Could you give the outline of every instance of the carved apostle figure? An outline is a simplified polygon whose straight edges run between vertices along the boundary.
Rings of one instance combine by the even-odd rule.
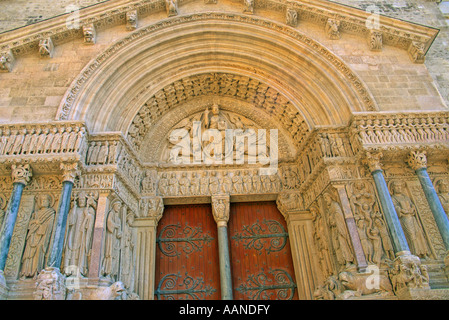
[[[124,245],[123,260],[121,264],[122,270],[121,276],[121,280],[126,288],[130,291],[134,291],[133,285],[134,281],[134,271],[133,269],[135,265],[134,256],[135,241],[131,227],[133,223],[134,219],[134,214],[130,213],[126,217],[126,226],[124,232],[124,238],[123,236]]]
[[[117,201],[112,204],[112,209],[109,211],[106,223],[106,232],[104,252],[104,256],[102,266],[102,275],[109,278],[114,281],[118,273],[119,261],[120,246],[120,242],[122,235],[120,213],[122,205],[120,201]]]
[[[190,191],[192,195],[199,195],[200,193],[200,180],[196,172],[193,172],[192,175],[190,183]]]
[[[217,173],[214,171],[212,171],[211,174],[209,181],[209,189],[211,194],[218,194],[220,190],[219,178],[217,177]]]
[[[343,213],[339,203],[333,199],[333,197],[327,192],[324,196],[324,200],[327,206],[328,212],[328,224],[330,228],[331,241],[337,258],[338,263],[343,266],[349,267],[354,260],[354,259],[349,242],[349,236],[347,232],[346,225]]]
[[[167,177],[167,173],[163,172],[165,173],[162,173],[161,178],[159,181],[159,185],[158,186],[159,190],[159,194],[162,195],[167,195],[168,193],[168,189],[169,181]]]
[[[200,193],[203,195],[207,195],[209,192],[209,180],[208,173],[207,171],[203,171],[202,175],[200,179]]]
[[[392,200],[404,231],[409,246],[412,253],[422,258],[426,258],[429,254],[424,233],[418,219],[416,207],[409,197],[404,192],[405,182],[401,181],[394,181],[392,184]]]
[[[183,172],[179,181],[179,189],[180,195],[186,195],[189,193],[190,187],[190,181],[188,177],[186,172]]]
[[[35,277],[38,272],[45,267],[48,249],[52,234],[54,218],[55,218],[55,211],[51,206],[51,197],[48,195],[38,195],[37,202],[38,207],[34,212],[28,226],[28,231],[26,237],[26,244],[22,259],[21,277]]]
[[[241,194],[243,190],[243,182],[241,174],[240,176],[240,171],[236,171],[234,174],[233,178],[232,176],[233,187],[234,193]]]
[[[74,270],[78,270],[79,273],[74,276],[87,276],[90,253],[96,210],[96,202],[94,196],[80,191],[78,198],[69,214],[67,225],[66,239],[65,244],[65,255],[64,262],[66,275],[72,275]],[[78,268],[73,268],[74,265]]]
[[[446,214],[449,218],[449,184],[447,181],[443,180],[439,180],[436,185],[437,189],[437,193],[443,208]]]

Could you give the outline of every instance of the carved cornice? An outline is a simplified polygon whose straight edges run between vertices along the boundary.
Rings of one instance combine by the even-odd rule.
[[[84,8],[79,11],[79,28],[67,28],[67,21],[69,14],[62,15],[39,23],[6,33],[0,36],[0,52],[10,51],[15,55],[20,55],[34,51],[40,40],[51,37],[56,45],[83,36],[82,28],[86,25],[93,25],[98,29],[104,29],[121,24],[129,25],[128,12],[138,12],[140,17],[166,10],[168,6],[165,0],[143,0],[130,2],[126,0],[121,0]],[[261,0],[254,3],[254,9],[262,8],[285,13],[286,8],[296,11],[301,20],[308,21],[324,26],[329,19],[338,19],[341,25],[340,30],[347,33],[362,35],[367,35],[370,30],[367,26],[367,21],[373,13],[335,3],[316,0],[305,2],[295,2],[288,0]],[[405,50],[409,49],[412,42],[418,42],[424,45],[425,53],[437,34],[439,30],[384,16],[379,16],[379,23],[385,44],[395,46]],[[176,3],[176,15],[178,7]]]

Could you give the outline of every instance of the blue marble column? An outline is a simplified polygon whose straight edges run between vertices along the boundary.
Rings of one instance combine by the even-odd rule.
[[[69,181],[64,181],[60,199],[57,212],[55,225],[54,230],[54,234],[53,245],[50,252],[49,258],[47,262],[47,267],[51,267],[60,269],[62,258],[63,245],[67,221],[67,218],[70,207],[71,194],[73,186],[73,182]]]
[[[12,165],[13,188],[5,214],[5,218],[0,231],[0,271],[4,271],[9,250],[11,240],[19,209],[23,191],[26,185],[30,181],[32,174],[31,169],[29,165]]]
[[[220,279],[221,293],[221,300],[233,300],[233,294],[231,270],[229,247],[227,223],[229,219],[230,205],[230,199],[229,195],[212,196],[212,210],[214,218],[217,224],[219,254]]]
[[[388,226],[392,239],[393,248],[396,256],[400,256],[406,254],[410,255],[410,250],[404,233],[398,217],[386,182],[380,164],[381,153],[373,154],[367,153],[367,162],[374,180],[377,191],[386,222]]]
[[[429,176],[427,170],[427,161],[425,152],[411,152],[408,159],[408,163],[413,170],[415,170],[428,202],[430,208],[432,212],[438,228],[442,237],[446,250],[449,250],[449,221],[447,216],[442,206],[441,202]]]

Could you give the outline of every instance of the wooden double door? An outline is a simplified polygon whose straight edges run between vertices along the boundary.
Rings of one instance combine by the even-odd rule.
[[[239,300],[285,300],[298,298],[286,224],[274,202],[255,202],[253,203],[231,203],[230,216],[228,224],[228,234],[234,299]],[[221,299],[217,228],[210,205],[180,205],[178,206],[166,206],[163,217],[159,223],[157,233],[157,240],[155,286],[155,299],[178,299],[197,300],[210,299],[217,300]]]

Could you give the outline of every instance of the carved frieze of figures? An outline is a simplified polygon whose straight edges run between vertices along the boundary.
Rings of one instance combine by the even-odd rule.
[[[435,185],[436,191],[440,200],[440,201],[445,212],[449,219],[449,184],[448,180],[440,179],[436,181]]]
[[[111,203],[111,208],[108,213],[106,220],[105,232],[106,232],[105,238],[104,251],[102,263],[101,274],[103,277],[111,279],[113,281],[117,280],[119,269],[119,259],[120,255],[122,232],[123,234],[121,216],[122,204],[118,199]]]
[[[323,198],[326,210],[327,220],[332,247],[338,263],[343,268],[351,267],[354,261],[354,257],[347,229],[343,211],[341,205],[336,200],[336,196],[330,191],[324,194]]]
[[[26,237],[25,247],[22,258],[22,265],[20,275],[23,278],[34,278],[45,266],[48,251],[53,232],[53,224],[56,212],[52,207],[54,200],[51,195],[45,194],[39,194],[37,197],[36,205],[29,222]]]
[[[298,192],[282,192],[278,194],[277,202],[277,206],[280,211],[284,216],[285,218],[288,213],[288,212],[295,211],[303,210],[304,208],[303,201],[300,193]]]
[[[409,246],[412,253],[413,254],[421,258],[426,258],[431,256],[431,252],[428,246],[422,224],[418,215],[417,208],[406,192],[406,183],[401,180],[394,180],[390,182],[389,187],[395,209],[400,221]]]
[[[447,116],[437,113],[424,113],[422,114],[414,114],[400,115],[402,114],[388,115],[366,116],[355,117],[351,127],[352,135],[356,136],[359,141],[364,145],[382,145],[385,147],[400,144],[433,143],[446,143],[449,138],[449,126]]]
[[[281,182],[278,175],[268,175],[260,174],[258,169],[253,170],[210,171],[190,172],[185,171],[181,172],[161,172],[157,187],[158,194],[162,196],[185,196],[200,195],[223,194],[246,194],[269,193],[277,193],[281,188]]]
[[[394,253],[391,241],[386,224],[379,209],[372,186],[367,181],[356,181],[347,186],[350,204],[354,217],[365,256],[368,263],[378,265],[382,262],[394,259]]]
[[[98,194],[93,192],[80,191],[80,192],[75,193],[73,204],[68,216],[66,234],[64,244],[65,244],[63,261],[64,265],[64,273],[68,276],[87,276],[91,253],[93,230],[95,221],[97,204],[98,198]]]
[[[80,125],[31,125],[26,127],[24,126],[17,127],[11,126],[0,126],[0,156],[37,155],[57,154],[81,152],[81,148],[85,135],[85,128]]]
[[[429,279],[430,281],[429,273],[426,266],[422,264],[419,259],[415,256],[405,256],[402,258],[398,258],[394,261],[393,266],[389,271],[389,275],[392,285],[393,290],[397,295],[403,289],[407,288],[416,289],[429,288]]]

